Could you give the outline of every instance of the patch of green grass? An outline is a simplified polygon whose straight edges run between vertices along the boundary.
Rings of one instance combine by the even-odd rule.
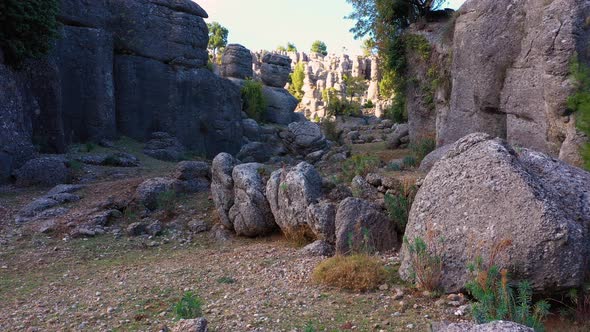
[[[226,276],[225,276],[217,279],[217,282],[221,284],[233,284],[237,281],[234,278]]]
[[[184,293],[183,297],[173,306],[173,312],[177,318],[182,319],[192,319],[197,318],[202,316],[202,310],[203,300],[193,293],[189,291]]]

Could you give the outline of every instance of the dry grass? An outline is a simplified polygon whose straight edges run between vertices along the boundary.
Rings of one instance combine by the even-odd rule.
[[[387,276],[387,272],[378,258],[363,254],[348,256],[336,256],[328,259],[320,263],[313,271],[312,278],[314,282],[343,289],[361,292],[375,289],[385,282]]]

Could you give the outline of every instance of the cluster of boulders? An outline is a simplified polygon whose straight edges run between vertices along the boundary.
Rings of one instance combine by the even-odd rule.
[[[257,163],[241,163],[229,154],[222,153],[213,160],[211,189],[217,212],[223,225],[237,234],[250,237],[266,235],[279,229],[288,237],[317,240],[305,250],[311,254],[328,255],[333,253],[346,254],[360,250],[379,251],[391,249],[397,245],[397,235],[389,219],[380,206],[359,198],[353,198],[350,190],[342,186],[336,186],[323,179],[316,169],[310,163],[302,162],[293,167],[285,166],[274,171],[267,166]]]
[[[516,280],[528,280],[536,291],[547,292],[562,291],[582,285],[586,277],[589,266],[586,258],[590,253],[590,173],[577,168],[538,152],[521,148],[512,148],[506,141],[481,133],[469,134],[452,145],[439,161],[435,163],[423,182],[411,210],[405,236],[411,241],[419,237],[426,240],[434,234],[444,240],[442,256],[444,270],[440,286],[447,292],[459,291],[471,277],[466,267],[477,255],[486,261],[495,255],[497,264],[503,264],[511,269],[511,279]],[[411,270],[408,249],[404,246],[402,252],[403,259],[400,271],[403,278],[410,278]],[[498,253],[494,250],[502,242],[511,244]]]

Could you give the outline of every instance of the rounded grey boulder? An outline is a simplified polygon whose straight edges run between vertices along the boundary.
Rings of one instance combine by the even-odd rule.
[[[502,241],[509,241],[513,244],[500,253],[502,260],[497,259],[497,264],[509,268],[514,280],[529,280],[536,291],[551,292],[569,289],[581,285],[588,269],[588,256],[590,252],[590,173],[571,166],[540,153],[526,150],[515,151],[503,140],[481,133],[469,134],[456,142],[441,160],[436,163],[423,182],[412,207],[405,236],[411,241],[418,237],[426,239],[428,233],[440,234],[445,240],[445,249],[443,257],[444,271],[440,284],[446,292],[460,291],[471,277],[466,267],[477,255],[487,260],[494,245]],[[404,279],[410,278],[411,268],[407,248],[403,245],[400,273]]]
[[[70,172],[63,158],[55,157],[39,157],[41,158],[32,159],[26,162],[22,167],[15,171],[14,175],[16,179],[16,186],[22,187],[29,186],[54,186],[59,184],[66,183],[70,180]]]
[[[233,230],[233,225],[229,218],[229,212],[234,203],[234,194],[233,190],[234,184],[232,176],[232,172],[237,162],[229,153],[219,153],[213,160],[211,170],[212,175],[211,190],[212,198],[221,222],[226,228]]]
[[[284,234],[298,236],[303,234],[311,237],[313,234],[308,225],[308,215],[307,210],[310,205],[317,202],[322,193],[322,178],[315,168],[311,165],[305,162],[301,162],[297,166],[290,170],[280,169],[272,173],[266,188],[266,194],[276,222],[279,226]]]
[[[393,249],[397,244],[397,235],[392,223],[379,207],[367,201],[356,198],[347,198],[339,204],[335,219],[336,237],[336,253],[340,255],[347,255],[352,253],[382,251]]]
[[[222,77],[228,77],[241,79],[252,78],[253,74],[252,64],[253,60],[250,50],[239,44],[229,44],[225,49],[222,58],[221,73]]]

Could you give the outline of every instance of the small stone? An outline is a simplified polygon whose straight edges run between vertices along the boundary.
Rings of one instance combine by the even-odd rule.
[[[387,284],[384,284],[379,286],[379,290],[384,291],[389,289],[387,288],[389,288]]]
[[[407,327],[405,328],[412,329],[414,328],[414,324],[409,324],[405,326]]]

